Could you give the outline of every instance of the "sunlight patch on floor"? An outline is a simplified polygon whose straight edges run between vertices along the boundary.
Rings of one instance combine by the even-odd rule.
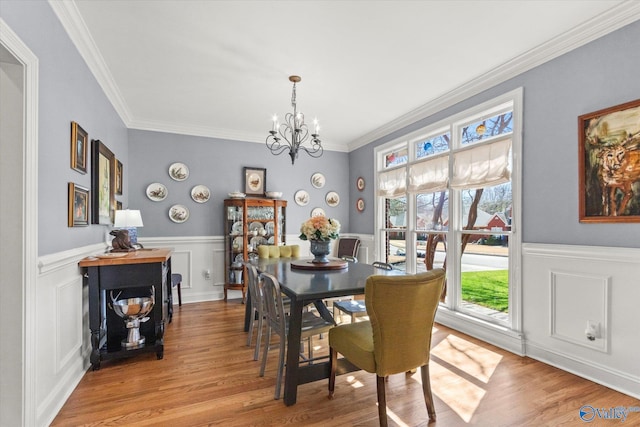
[[[394,421],[397,426],[402,427],[409,427],[410,425],[404,422],[392,411],[387,407],[387,417]]]
[[[469,375],[487,384],[495,370],[502,359],[502,356],[492,351],[455,336],[450,335],[432,349],[431,354],[436,357]]]
[[[430,363],[430,375],[432,387],[432,392],[436,396],[455,412],[466,422],[470,421],[486,392],[481,388],[432,360]]]
[[[350,383],[353,388],[359,388],[363,387],[363,384],[352,375],[349,375],[347,378],[347,382]]]

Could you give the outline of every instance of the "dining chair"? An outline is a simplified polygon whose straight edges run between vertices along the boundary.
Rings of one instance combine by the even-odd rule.
[[[168,319],[169,317],[168,323],[172,323],[173,314],[174,310],[173,309],[173,301],[172,288],[176,287],[177,289],[179,306],[183,305],[182,304],[181,293],[181,289],[182,275],[179,273],[172,273],[171,276],[171,287],[168,291],[168,296],[167,300],[168,306]]]
[[[445,271],[440,268],[414,275],[396,276],[373,275],[368,278],[365,287],[365,301],[370,320],[337,326],[329,331],[330,358],[329,399],[334,397],[337,357],[338,352],[355,366],[368,372],[376,374],[377,384],[378,413],[380,426],[387,426],[385,377],[392,374],[408,372],[420,366],[423,392],[428,414],[430,420],[435,420],[436,416],[429,376],[429,359],[433,324],[441,293],[444,285]]]
[[[350,315],[352,324],[356,319],[357,317],[366,316],[367,312],[364,300],[360,299],[353,299],[348,300],[342,300],[333,302],[333,307],[334,319],[336,316],[336,311],[346,313],[344,314]],[[387,263],[377,261],[372,263],[374,267],[390,271],[393,270],[392,265]]]
[[[254,354],[254,360],[258,360],[262,334],[263,330],[264,310],[264,302],[259,281],[259,276],[256,267],[249,262],[244,262],[244,266],[247,268],[248,278],[248,283],[250,307],[249,308],[250,313],[247,342],[247,346],[251,347],[253,337],[253,333],[257,320],[256,343]]]
[[[343,256],[347,256],[356,257],[359,248],[361,243],[358,238],[338,238],[338,244],[337,257],[342,258]]]
[[[358,261],[358,259],[356,257],[347,255],[340,256],[342,260],[354,263],[357,263]]]
[[[270,348],[271,336],[273,333],[279,336],[279,353],[275,394],[274,399],[279,399],[281,390],[286,349],[286,343],[289,324],[289,316],[286,315],[284,307],[283,299],[278,280],[273,276],[267,273],[263,273],[259,275],[262,286],[264,304],[266,311],[266,332],[260,374],[260,376],[264,376],[268,352]],[[335,326],[333,323],[315,315],[311,312],[307,311],[302,313],[301,339],[308,339],[309,363],[314,362],[311,337],[328,331]]]

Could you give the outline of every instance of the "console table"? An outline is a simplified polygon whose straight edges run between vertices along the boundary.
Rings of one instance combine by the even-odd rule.
[[[89,323],[92,349],[90,359],[93,370],[98,370],[102,360],[129,357],[143,353],[155,352],[158,360],[163,358],[163,348],[164,322],[167,317],[170,301],[168,297],[171,292],[171,248],[155,248],[153,249],[143,249],[128,253],[124,256],[115,256],[107,258],[89,257],[80,260],[79,265],[85,273],[89,288]],[[120,298],[129,298],[149,295],[152,286],[155,290],[154,307],[148,315],[150,319],[140,324],[140,332],[146,339],[144,346],[139,348],[123,349],[120,341],[128,336],[124,319],[118,316],[111,307],[111,290],[116,295],[120,294]]]

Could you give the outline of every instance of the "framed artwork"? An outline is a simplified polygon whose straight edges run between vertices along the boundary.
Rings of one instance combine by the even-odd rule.
[[[87,174],[87,160],[88,134],[77,122],[71,122],[71,168],[83,174]]]
[[[68,183],[68,227],[72,227],[89,226],[90,199],[90,193],[89,189],[79,186],[74,183]]]
[[[244,193],[247,195],[254,195],[263,196],[265,192],[266,184],[266,168],[244,167]]]
[[[116,210],[122,210],[123,206],[121,201],[116,201]]]
[[[356,207],[357,211],[361,213],[362,212],[365,210],[365,203],[363,198],[359,198],[356,203]]]
[[[358,177],[356,181],[356,186],[359,191],[363,191],[365,187],[365,181],[363,177]]]
[[[626,222],[640,222],[640,99],[583,115],[578,118],[579,146],[579,222],[611,223]]]
[[[91,190],[92,196],[91,215],[93,224],[112,224],[115,210],[115,155],[99,140],[92,140],[92,186]]]
[[[118,160],[116,160],[115,169],[115,194],[120,195],[124,194],[123,193],[123,167],[122,163]]]

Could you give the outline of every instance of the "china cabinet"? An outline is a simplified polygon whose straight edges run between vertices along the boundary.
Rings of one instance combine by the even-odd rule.
[[[278,199],[256,198],[231,198],[224,201],[225,263],[225,269],[224,300],[227,301],[227,294],[229,289],[242,291],[242,300],[245,302],[247,275],[242,262],[257,258],[257,247],[261,245],[286,245],[286,231],[285,226],[287,201]]]

